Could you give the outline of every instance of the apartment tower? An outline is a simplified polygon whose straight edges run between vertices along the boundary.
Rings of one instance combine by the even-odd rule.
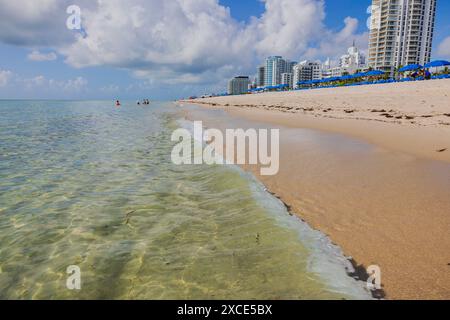
[[[398,67],[413,64],[419,64],[424,65],[430,61],[431,55],[436,9],[436,0],[373,0],[371,9],[372,13],[370,24],[369,55],[368,62],[369,66],[375,69],[379,69],[392,72]]]

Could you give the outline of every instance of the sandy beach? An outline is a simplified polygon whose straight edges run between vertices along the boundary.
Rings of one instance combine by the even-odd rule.
[[[255,166],[244,167],[252,172],[277,196],[290,207],[292,212],[302,218],[313,227],[325,233],[361,266],[377,265],[381,266],[383,287],[388,299],[450,299],[450,96],[450,80],[439,80],[423,82],[381,85],[222,97],[184,101],[205,107],[186,111],[186,116],[192,120],[203,120],[207,126],[216,128],[251,127],[281,128],[280,171],[277,176],[259,176],[259,168]]]

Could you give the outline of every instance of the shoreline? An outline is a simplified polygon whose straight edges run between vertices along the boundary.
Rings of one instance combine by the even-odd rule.
[[[332,119],[301,113],[295,113],[267,110],[263,107],[236,107],[231,103],[250,105],[255,101],[244,100],[254,96],[230,97],[230,99],[239,99],[239,103],[228,101],[223,98],[211,98],[213,105],[191,101],[187,102],[200,106],[198,111],[187,110],[190,119],[203,120],[208,127],[220,128],[233,123],[274,127],[282,129],[281,148],[281,171],[276,177],[264,177],[259,175],[257,166],[243,166],[245,170],[252,172],[267,188],[269,192],[282,201],[291,212],[327,236],[340,247],[353,263],[355,270],[360,271],[373,264],[382,267],[383,288],[387,299],[448,299],[450,295],[448,266],[450,247],[448,232],[450,204],[446,190],[450,190],[450,159],[447,151],[436,152],[435,148],[443,148],[450,144],[450,132],[446,125],[427,124],[430,118],[424,116],[425,123],[413,124],[399,124],[357,119]],[[270,99],[283,99],[297,96],[288,93],[253,95],[272,103]],[[445,99],[439,103],[434,100],[438,109],[449,107]],[[338,97],[351,103],[352,95],[345,97]],[[389,137],[387,143],[376,143]],[[351,106],[357,110],[362,110],[356,105]],[[318,89],[313,95],[321,94]],[[208,112],[216,112],[212,117]],[[299,101],[288,101],[294,104]]]
[[[344,259],[353,267],[354,271],[350,272],[348,269],[346,272],[349,277],[357,281],[366,283],[370,276],[367,272],[366,268],[361,264],[350,256],[346,256],[343,251]],[[318,229],[314,228],[296,212],[293,209],[288,203],[284,202],[282,198],[276,194],[272,192],[263,184],[265,186],[267,193],[279,200],[285,207],[290,216],[294,216],[307,225],[312,229],[320,233],[329,241],[332,246],[336,246],[338,249],[342,251],[342,248],[337,243],[333,242],[332,238]],[[383,287],[383,285],[381,289],[369,290],[367,289],[372,298],[379,300],[384,300],[387,296]],[[256,176],[255,179],[259,179]]]
[[[306,128],[348,135],[393,151],[404,152],[421,158],[450,162],[450,80],[431,80],[414,83],[403,83],[313,90],[210,98],[179,101],[183,103],[191,103],[214,109],[222,109],[236,116],[255,121],[295,128]]]

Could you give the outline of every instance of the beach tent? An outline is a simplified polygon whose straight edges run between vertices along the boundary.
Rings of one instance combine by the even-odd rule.
[[[399,72],[403,72],[412,71],[418,70],[423,68],[423,66],[419,64],[410,64],[412,65],[408,65],[403,67],[399,69]]]
[[[441,60],[436,60],[424,65],[426,66],[423,67],[428,68],[438,67],[449,66],[450,64],[450,62],[449,61]]]

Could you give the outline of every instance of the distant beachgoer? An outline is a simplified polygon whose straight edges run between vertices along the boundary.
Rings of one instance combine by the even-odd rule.
[[[119,100],[116,100],[116,106],[120,106],[121,104]]]
[[[428,68],[425,72],[425,76],[423,77],[427,80],[430,80],[431,78],[431,74]]]

